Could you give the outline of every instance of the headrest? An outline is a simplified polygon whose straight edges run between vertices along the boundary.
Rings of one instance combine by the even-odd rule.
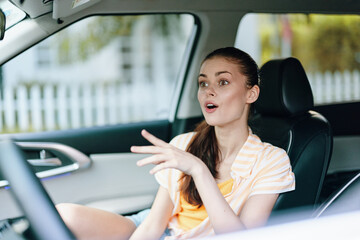
[[[289,58],[269,61],[262,66],[260,70],[260,94],[258,99],[255,103],[255,107],[256,111],[263,115],[286,116],[296,115],[310,110],[313,106],[313,96],[309,82],[305,72],[301,64],[297,59],[291,57]]]

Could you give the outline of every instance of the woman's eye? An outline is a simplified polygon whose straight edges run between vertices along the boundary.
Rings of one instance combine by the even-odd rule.
[[[219,83],[220,86],[227,85],[230,83],[226,80],[220,80]]]
[[[199,86],[202,87],[206,87],[209,85],[205,82],[199,82]]]

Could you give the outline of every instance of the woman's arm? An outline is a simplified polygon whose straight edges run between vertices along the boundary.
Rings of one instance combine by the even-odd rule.
[[[249,198],[246,202],[240,214],[240,218],[242,222],[246,225],[247,228],[251,228],[258,227],[265,225],[271,213],[276,201],[278,197],[278,194],[257,194],[259,195],[254,195]]]
[[[172,212],[174,207],[169,195],[168,191],[164,187],[160,186],[150,212],[147,217],[134,232],[130,239],[132,240],[143,239],[159,239],[164,232],[166,228]]]
[[[239,217],[233,211],[230,206],[221,193],[216,183],[209,170],[203,169],[193,175],[194,182],[200,195],[209,217],[211,223],[216,234],[239,230],[261,226],[265,224],[277,199],[278,194],[264,194],[251,196],[246,202]]]
[[[253,227],[262,225],[267,219],[277,198],[277,194],[261,195],[254,195],[248,199],[241,213],[240,217],[235,214],[221,193],[214,178],[205,164],[200,159],[189,153],[181,150],[159,139],[144,130],[142,132],[143,137],[155,146],[132,147],[130,151],[137,153],[144,153],[153,154],[152,156],[138,161],[138,166],[143,166],[149,164],[153,164],[157,165],[149,172],[153,174],[163,169],[170,168],[175,168],[193,177],[196,186],[207,212],[211,223],[214,229],[215,233],[221,233]]]

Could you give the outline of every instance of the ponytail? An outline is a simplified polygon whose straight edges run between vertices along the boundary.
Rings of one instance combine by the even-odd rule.
[[[221,160],[220,157],[218,144],[213,126],[208,125],[205,120],[199,124],[195,130],[196,133],[186,149],[186,151],[192,154],[202,160],[208,168],[215,179],[218,175],[218,166]],[[193,178],[189,175],[183,174],[179,181],[181,181],[180,188],[181,193],[185,200],[189,203],[195,206],[201,207],[203,203],[199,194],[196,188]]]

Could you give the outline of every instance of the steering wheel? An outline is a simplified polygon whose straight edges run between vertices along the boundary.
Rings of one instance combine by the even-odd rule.
[[[36,239],[43,240],[53,239],[66,240],[75,239],[75,237],[67,227],[61,218],[49,196],[39,180],[33,172],[30,166],[27,162],[24,154],[14,142],[10,140],[4,140],[0,142],[0,172],[9,183],[11,193],[15,198],[19,206],[22,210],[30,224],[30,226]]]

